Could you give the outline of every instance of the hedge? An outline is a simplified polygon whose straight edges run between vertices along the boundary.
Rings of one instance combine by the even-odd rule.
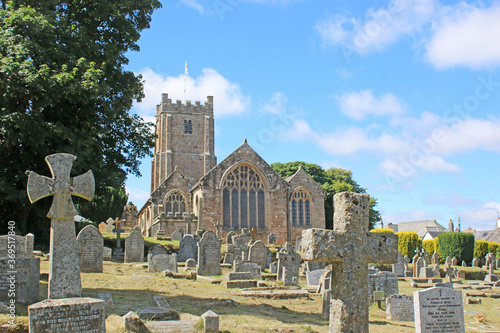
[[[368,232],[377,233],[394,233],[394,231],[392,229],[388,228],[375,228],[377,229],[372,229]]]
[[[488,252],[488,241],[478,240],[476,241],[475,242],[474,253],[474,257],[477,258],[484,258]]]
[[[433,239],[431,240],[427,240],[422,242],[422,245],[425,250],[432,256],[435,250],[434,249],[434,241]]]
[[[439,245],[441,253],[443,258],[450,257],[456,257],[458,260],[458,262],[462,262],[464,259],[467,263],[471,263],[474,255],[474,236],[472,233],[458,232],[445,232],[438,235],[439,241]]]
[[[421,244],[421,239],[419,239],[417,233],[412,231],[405,231],[403,232],[397,232],[396,235],[398,235],[398,250],[403,256],[407,254],[411,261],[415,253],[415,249]]]

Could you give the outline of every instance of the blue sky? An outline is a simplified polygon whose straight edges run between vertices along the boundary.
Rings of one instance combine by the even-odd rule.
[[[129,69],[144,76],[146,98],[131,110],[152,122],[163,92],[173,99],[184,99],[184,62],[188,64],[187,99],[205,101],[207,95],[214,95],[217,158],[220,162],[247,138],[249,143],[268,163],[298,161],[319,164],[325,168],[340,167],[352,170],[355,180],[377,199],[384,223],[434,219],[447,227],[449,219],[461,219],[462,228],[493,229],[500,206],[499,190],[500,148],[500,1],[450,2],[427,0],[404,0],[357,2],[340,0],[170,0],[153,15],[150,29],[144,32],[139,42],[140,52],[129,53]],[[126,183],[130,198],[140,209],[149,196],[150,180],[150,159],[144,159],[141,168],[142,178],[130,176]]]

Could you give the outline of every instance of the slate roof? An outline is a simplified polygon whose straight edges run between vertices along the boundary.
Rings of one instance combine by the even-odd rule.
[[[482,240],[492,242],[500,243],[500,228],[497,228],[493,230],[483,231],[474,231],[473,233],[475,237],[475,240]]]
[[[409,231],[413,231],[417,232],[419,238],[423,238],[427,232],[443,232],[448,230],[445,227],[436,222],[436,220],[423,220],[421,221],[401,222],[397,224],[390,224],[387,226],[396,232]]]

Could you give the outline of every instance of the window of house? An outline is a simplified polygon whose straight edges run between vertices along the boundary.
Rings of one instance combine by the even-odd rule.
[[[251,166],[245,165],[241,165],[229,173],[223,183],[222,195],[223,207],[223,228],[254,228],[265,229],[265,190],[260,176]]]

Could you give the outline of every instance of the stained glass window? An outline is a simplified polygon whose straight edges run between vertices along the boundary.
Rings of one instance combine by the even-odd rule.
[[[308,192],[303,188],[297,188],[292,194],[291,199],[290,206],[292,225],[295,226],[311,226],[310,215],[310,197]]]

